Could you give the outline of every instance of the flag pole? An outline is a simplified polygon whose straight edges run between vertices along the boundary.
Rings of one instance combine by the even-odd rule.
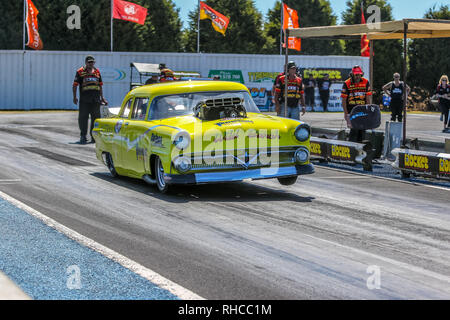
[[[25,51],[25,47],[26,37],[25,33],[26,31],[26,13],[27,9],[26,0],[24,0],[23,3],[23,35],[23,51]]]
[[[198,17],[197,26],[198,30],[197,35],[197,53],[200,53],[200,0],[198,2]]]
[[[281,13],[280,30],[280,55],[282,55],[282,46],[283,34],[283,30],[284,18],[283,1],[281,1]]]
[[[110,38],[110,42],[111,52],[113,52],[113,14],[114,4],[114,0],[111,0],[111,24],[110,33],[111,31]]]

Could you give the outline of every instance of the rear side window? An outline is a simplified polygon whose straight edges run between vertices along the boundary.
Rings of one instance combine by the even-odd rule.
[[[132,105],[132,98],[130,98],[126,103],[122,111],[119,115],[119,117],[128,119]]]
[[[149,102],[149,98],[135,98],[133,112],[131,119],[134,120],[145,120],[145,117],[147,113]]]

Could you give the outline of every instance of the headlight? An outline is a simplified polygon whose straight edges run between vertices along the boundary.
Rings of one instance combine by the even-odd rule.
[[[299,148],[295,153],[295,161],[298,163],[304,163],[308,161],[309,159],[309,151],[305,148]]]
[[[295,137],[298,141],[303,142],[309,139],[311,131],[310,126],[306,124],[302,124],[298,126],[295,131],[294,134]]]
[[[190,144],[190,139],[191,141],[190,135],[185,131],[181,131],[176,134],[173,140],[173,144],[176,145],[174,146],[181,150],[188,148]]]
[[[189,158],[185,157],[179,157],[175,159],[174,162],[175,169],[181,173],[184,173],[190,170],[191,168],[191,162]]]

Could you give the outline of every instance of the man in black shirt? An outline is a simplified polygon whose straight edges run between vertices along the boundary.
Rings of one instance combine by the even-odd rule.
[[[332,82],[331,81],[328,74],[325,74],[323,78],[318,80],[318,85],[320,97],[321,99],[324,112],[326,112],[327,111],[328,103],[330,95],[330,90]]]
[[[311,111],[314,111],[315,97],[315,93],[316,81],[312,73],[310,73],[308,78],[305,82],[304,87],[305,85],[305,102],[307,106],[311,106]]]
[[[73,103],[78,105],[77,92],[77,88],[80,87],[79,114],[78,120],[80,131],[80,144],[87,144],[87,138],[86,140],[89,116],[91,117],[90,133],[91,137],[91,143],[95,142],[92,136],[92,132],[95,120],[101,117],[100,110],[100,103],[107,104],[107,102],[103,96],[102,86],[103,84],[101,75],[99,70],[94,67],[95,59],[91,56],[87,56],[85,60],[85,66],[80,68],[76,72],[73,84]]]

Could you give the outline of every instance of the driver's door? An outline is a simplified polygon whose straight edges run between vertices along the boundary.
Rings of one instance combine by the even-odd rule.
[[[148,138],[149,140],[148,131],[149,127],[146,121],[147,113],[149,106],[149,97],[135,97],[128,123],[123,129],[124,141],[122,149],[122,161],[131,174],[137,177],[141,177],[145,172],[145,162],[148,157]]]

